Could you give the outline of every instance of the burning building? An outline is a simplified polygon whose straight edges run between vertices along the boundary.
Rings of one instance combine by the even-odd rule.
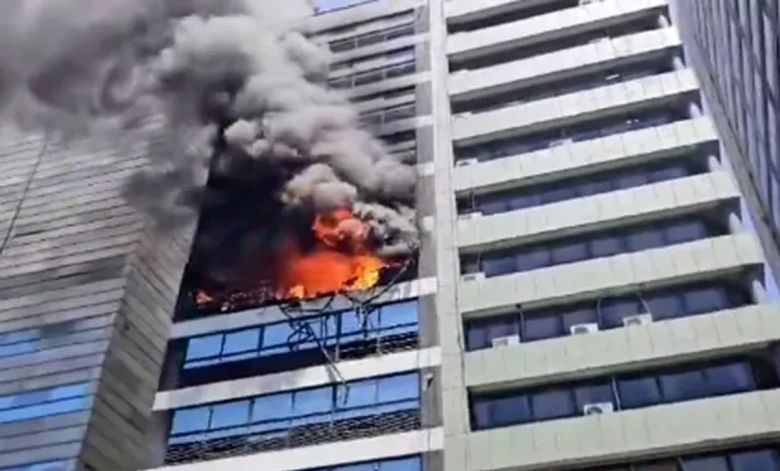
[[[316,13],[304,1],[248,0],[0,0],[0,133],[36,131],[44,137],[7,139],[0,149],[0,463],[0,471],[204,471],[221,469],[279,471],[473,471],[609,469],[777,470],[780,399],[780,315],[772,272],[780,256],[751,232],[770,233],[765,220],[753,214],[752,186],[738,186],[730,173],[741,164],[720,141],[673,22],[675,7],[665,0],[316,0]],[[772,2],[691,1],[690,12],[716,4],[714,18],[736,14],[735,26],[764,32],[764,43],[727,66],[773,68]],[[772,131],[750,120],[738,132],[772,137]],[[755,96],[748,109],[770,114]],[[772,84],[755,84],[762,94],[771,96]],[[694,35],[706,39],[717,24]]]

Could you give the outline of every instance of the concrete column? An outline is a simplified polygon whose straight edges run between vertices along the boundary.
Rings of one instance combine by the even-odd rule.
[[[762,278],[756,275],[751,282],[750,289],[753,300],[756,304],[760,304],[769,302],[769,298],[764,284]]]
[[[728,223],[730,232],[735,234],[742,232],[743,228],[742,221],[740,217],[737,212],[732,212],[728,218]]]

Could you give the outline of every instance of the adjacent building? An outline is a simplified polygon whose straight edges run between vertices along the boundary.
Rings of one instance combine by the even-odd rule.
[[[203,315],[184,303],[173,309],[188,247],[187,233],[172,236],[169,244],[149,244],[144,222],[111,201],[114,177],[93,177],[95,185],[47,184],[12,176],[62,172],[62,157],[36,161],[34,144],[2,152],[27,152],[28,160],[4,159],[11,214],[4,219],[14,230],[0,264],[0,313],[0,471],[152,469],[160,471],[261,470],[266,471],[576,471],[780,471],[780,307],[768,278],[772,249],[749,195],[724,131],[710,119],[711,106],[675,23],[677,9],[665,0],[398,0],[323,2],[307,28],[335,52],[329,84],[349,95],[369,128],[419,170],[417,205],[423,237],[415,279],[370,292],[357,301],[343,298]],[[81,365],[48,342],[26,339],[46,326],[84,317],[98,323],[99,340],[58,340],[66,349],[95,348],[73,357],[90,361],[81,377],[58,373]],[[78,234],[114,264],[81,256]],[[769,162],[770,137],[757,144],[756,162]],[[48,272],[40,259],[57,263]],[[114,251],[99,236],[120,245]],[[160,369],[159,392],[152,386]],[[760,134],[755,123],[744,128]]]

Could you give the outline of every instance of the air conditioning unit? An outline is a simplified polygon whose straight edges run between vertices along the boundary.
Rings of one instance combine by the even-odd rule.
[[[485,279],[485,275],[482,271],[477,273],[473,273],[465,274],[461,276],[461,281],[467,282],[472,281],[480,281]]]
[[[590,415],[599,415],[614,412],[614,405],[610,402],[602,402],[600,403],[595,403],[585,404],[583,407],[583,414],[587,416]]]
[[[493,348],[509,346],[519,345],[520,341],[519,337],[516,335],[507,336],[499,337],[492,339],[491,344]]]
[[[580,323],[582,324],[577,324],[570,326],[570,335],[580,335],[594,333],[599,331],[599,327],[597,323]]]
[[[652,314],[640,314],[638,315],[627,316],[623,318],[623,323],[624,327],[636,326],[649,324],[653,322]]]
[[[455,165],[458,167],[468,166],[478,164],[479,160],[475,158],[471,158],[467,159],[457,160]]]
[[[482,217],[484,215],[479,211],[475,211],[471,212],[458,215],[458,220],[474,220]]]

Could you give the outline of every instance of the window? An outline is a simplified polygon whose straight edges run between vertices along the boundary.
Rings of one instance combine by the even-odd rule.
[[[268,325],[192,338],[187,341],[184,369],[197,368],[306,350],[318,348],[316,340],[320,340],[325,346],[332,347],[347,348],[351,342],[372,338],[379,339],[402,335],[415,337],[418,330],[418,319],[417,300],[380,305],[370,313],[365,324],[361,323],[357,313],[351,310],[332,313],[317,317],[302,319],[294,325],[287,321]]]
[[[709,219],[707,215],[692,215],[686,218],[687,222],[701,225],[702,230],[689,234],[685,237],[670,237],[670,233],[680,226],[681,221],[676,219],[647,223],[560,239],[533,245],[485,252],[479,255],[477,266],[473,264],[473,254],[462,257],[462,266],[472,270],[484,272],[487,277],[499,276],[517,272],[522,272],[546,267],[592,259],[613,254],[646,250],[694,240],[687,237],[714,237],[728,233],[728,229],[716,220]]]
[[[631,63],[595,72],[587,70],[579,75],[562,79],[547,81],[543,84],[492,94],[469,100],[453,100],[451,112],[455,115],[463,113],[479,113],[568,94],[590,90],[623,82],[669,72],[673,70],[671,57],[665,57],[660,60],[656,59],[635,63]]]
[[[422,471],[422,461],[420,457],[408,457],[404,458],[398,458],[366,463],[346,465],[337,467],[322,468],[312,471]]]
[[[251,453],[255,450],[246,444],[250,442],[262,449],[299,446],[343,439],[343,433],[361,433],[366,436],[389,432],[401,432],[419,427],[420,386],[418,372],[353,381],[345,385],[332,385],[196,407],[174,410],[169,436],[169,462],[186,459],[187,450],[192,450],[194,460],[208,450],[218,453],[235,454],[230,447],[239,447],[241,453]],[[277,442],[280,436],[297,437],[295,442]],[[232,437],[237,441],[225,442],[227,437]],[[196,448],[187,448],[188,444],[196,444]],[[212,442],[215,448],[208,448]]]
[[[587,381],[573,382],[501,393],[471,394],[471,409],[472,429],[478,430],[585,415],[588,405],[608,403],[615,409],[625,410],[744,392],[777,388],[780,384],[776,364],[770,378],[761,378],[755,372],[770,363],[758,352],[744,357],[734,357],[713,363],[700,362],[631,374],[598,377]],[[738,457],[743,462],[771,462],[769,457],[762,455],[747,455]],[[704,467],[695,469],[716,469]]]
[[[752,304],[751,296],[742,285],[723,281],[711,281],[683,285],[644,292],[601,298],[567,305],[523,311],[466,322],[466,348],[470,351],[491,347],[494,338],[517,335],[523,343],[571,335],[571,328],[580,324],[595,324],[602,330],[624,327],[623,318],[639,314],[651,314],[654,321],[658,321],[702,314]]]
[[[51,461],[28,464],[17,466],[0,468],[0,471],[64,471],[72,469],[72,463],[68,460],[60,460],[56,461]]]
[[[0,396],[0,424],[22,421],[83,410],[88,407],[90,390],[88,383],[73,384],[3,396]]]
[[[655,12],[651,12],[641,18],[604,28],[597,24],[590,24],[586,26],[589,30],[573,29],[562,31],[550,38],[510,49],[505,48],[494,53],[479,54],[479,56],[462,59],[458,58],[451,59],[449,70],[453,72],[466,69],[474,70],[562,50],[578,46],[590,42],[624,36],[641,32],[654,30],[660,28]]]
[[[329,42],[330,50],[335,53],[348,51],[358,48],[380,43],[401,37],[410,36],[415,33],[415,28],[412,15],[410,22],[385,28],[380,30],[336,40]]]
[[[333,88],[352,88],[392,78],[410,74],[415,72],[416,68],[414,55],[407,61],[391,65],[387,65],[373,70],[363,71],[344,76],[329,78],[328,83]]]
[[[777,449],[768,448],[748,448],[697,455],[670,458],[659,461],[616,467],[614,471],[733,471],[780,471],[780,462]],[[601,468],[588,470],[591,471],[606,471]],[[609,471],[613,471],[611,467]]]
[[[321,14],[329,12],[348,8],[372,2],[377,0],[314,0],[313,4],[316,14]]]
[[[370,126],[378,126],[399,120],[413,118],[416,116],[416,112],[415,103],[408,103],[401,105],[392,107],[369,112],[361,114],[360,120],[363,125]]]
[[[494,140],[479,144],[455,147],[455,155],[457,160],[470,159],[474,158],[483,161],[507,157],[550,148],[563,142],[579,142],[613,135],[630,131],[645,129],[688,119],[687,115],[683,107],[666,107],[624,115],[598,118],[577,123],[562,127],[540,131],[530,134]]]

